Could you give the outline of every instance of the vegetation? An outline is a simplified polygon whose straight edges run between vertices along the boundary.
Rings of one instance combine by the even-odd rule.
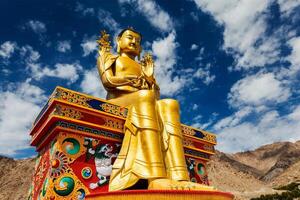
[[[261,196],[257,198],[253,198],[250,200],[294,200],[299,198],[300,200],[300,181],[296,182],[294,182],[287,185],[276,188],[273,189],[280,190],[286,190],[280,194],[278,193],[274,194],[262,195]]]

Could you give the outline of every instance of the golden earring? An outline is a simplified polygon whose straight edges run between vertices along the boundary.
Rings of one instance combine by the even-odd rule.
[[[120,54],[120,48],[118,44],[117,47],[117,53]]]

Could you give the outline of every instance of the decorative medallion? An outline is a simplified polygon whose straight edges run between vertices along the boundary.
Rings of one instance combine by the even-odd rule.
[[[84,167],[81,172],[81,174],[84,179],[88,179],[91,178],[92,174],[92,169],[89,167]]]
[[[68,169],[68,160],[67,156],[63,153],[58,151],[57,150],[53,157],[51,161],[51,169],[50,173],[51,177],[57,177],[61,175],[63,173]]]
[[[73,192],[75,186],[75,182],[73,178],[66,176],[67,177],[63,177],[59,179],[58,178],[58,183],[55,183],[54,185],[54,189],[55,193],[59,195],[60,196],[67,196]]]
[[[77,200],[84,200],[85,198],[85,191],[83,189],[79,189],[78,191],[77,189]]]
[[[62,145],[63,145],[63,149],[67,154],[74,155],[78,153],[80,149],[80,144],[76,139],[72,138],[65,138],[67,139],[63,140]]]
[[[205,168],[203,164],[202,163],[198,163],[197,166],[197,170],[198,174],[203,175],[205,174]]]

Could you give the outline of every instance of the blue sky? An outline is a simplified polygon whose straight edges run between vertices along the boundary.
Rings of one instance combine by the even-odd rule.
[[[150,52],[154,55],[156,76],[161,88],[162,98],[175,98],[181,102],[181,122],[216,133],[218,137],[218,149],[227,152],[233,152],[251,150],[261,145],[278,141],[295,141],[300,139],[300,92],[299,88],[300,62],[300,0],[213,0],[159,1],[141,0],[91,1],[66,1],[14,0],[0,2],[0,73],[0,154],[20,158],[34,155],[34,149],[29,147],[29,130],[35,117],[53,90],[58,85],[104,98],[105,93],[96,71],[97,46],[95,41],[99,35],[100,30],[105,30],[110,34],[112,41],[122,29],[131,26],[143,34],[143,52]]]

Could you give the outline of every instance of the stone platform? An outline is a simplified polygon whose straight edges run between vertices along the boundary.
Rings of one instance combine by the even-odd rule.
[[[94,97],[60,87],[57,87],[36,119],[32,127],[30,134],[32,138],[31,145],[36,147],[38,154],[30,195],[32,199],[86,199],[95,199],[95,195],[106,194],[106,199],[111,198],[118,198],[107,196],[109,177],[105,175],[99,166],[105,164],[106,170],[110,169],[120,149],[123,137],[123,128],[127,114],[127,108],[112,104],[105,100]],[[181,126],[184,137],[184,150],[191,181],[209,185],[208,176],[206,169],[206,163],[215,152],[216,138],[214,134],[182,124]],[[135,194],[130,192],[125,195],[130,195]],[[162,194],[154,192],[156,196]]]

